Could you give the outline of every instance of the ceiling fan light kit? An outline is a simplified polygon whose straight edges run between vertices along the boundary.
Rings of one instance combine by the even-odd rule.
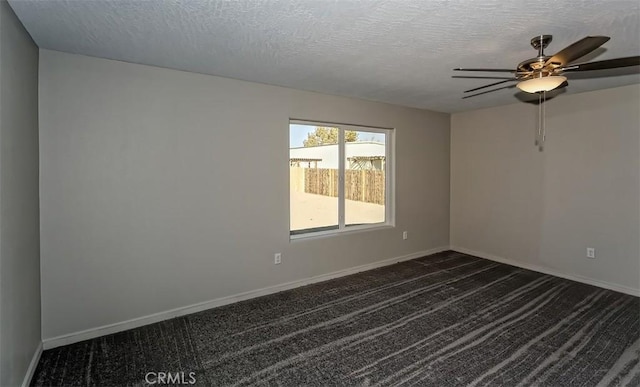
[[[524,92],[531,93],[548,92],[558,87],[564,83],[567,79],[566,77],[559,75],[550,75],[548,76],[543,76],[522,81],[517,84],[516,87]]]
[[[455,68],[454,71],[494,72],[504,72],[513,74],[513,78],[487,76],[483,78],[503,79],[504,80],[468,90],[464,93],[477,92],[461,98],[468,98],[500,90],[514,87],[514,85],[504,86],[479,92],[476,91],[509,82],[516,81],[515,87],[526,93],[535,93],[539,94],[538,103],[538,126],[536,136],[536,144],[542,152],[545,139],[545,113],[544,104],[546,100],[546,92],[568,86],[568,81],[564,74],[574,72],[610,69],[640,65],[640,56],[635,56],[597,61],[579,64],[571,64],[576,60],[592,52],[609,40],[608,36],[588,36],[566,47],[552,56],[545,56],[544,50],[552,40],[552,35],[540,35],[531,39],[530,44],[538,52],[538,56],[519,63],[515,69],[467,68]]]

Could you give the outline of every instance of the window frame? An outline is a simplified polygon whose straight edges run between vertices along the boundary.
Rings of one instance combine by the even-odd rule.
[[[383,127],[348,124],[325,121],[320,121],[289,118],[289,137],[291,125],[302,125],[332,127],[339,129],[338,146],[338,226],[334,229],[292,234],[291,225],[291,197],[289,188],[288,212],[289,236],[290,241],[347,234],[395,227],[395,129]],[[359,131],[385,134],[385,222],[347,226],[345,223],[346,208],[345,201],[346,147],[345,138],[345,131]],[[289,168],[289,178],[291,169]],[[289,142],[289,150],[291,145]]]

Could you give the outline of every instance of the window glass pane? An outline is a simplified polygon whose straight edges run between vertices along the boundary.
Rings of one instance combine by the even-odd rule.
[[[385,133],[361,131],[345,131],[345,225],[350,226],[385,222],[385,189],[386,137]]]
[[[295,235],[304,233],[338,229],[338,183],[339,171],[338,128],[310,125],[290,124],[290,234]]]

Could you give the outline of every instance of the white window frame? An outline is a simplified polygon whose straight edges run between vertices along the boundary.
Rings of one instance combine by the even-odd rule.
[[[391,128],[346,124],[323,121],[314,121],[290,118],[288,127],[293,124],[339,128],[338,149],[338,168],[339,172],[338,183],[338,229],[315,231],[291,235],[291,215],[289,206],[289,236],[291,241],[303,239],[322,237],[395,227],[395,130]],[[385,221],[378,223],[348,226],[345,225],[345,177],[346,164],[344,135],[345,131],[361,131],[385,134]],[[289,205],[292,197],[289,195]]]

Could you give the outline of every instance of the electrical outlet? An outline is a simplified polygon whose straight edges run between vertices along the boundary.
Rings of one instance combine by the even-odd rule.
[[[408,233],[407,231],[403,231],[402,238],[403,236],[403,240],[407,240],[408,238]]]
[[[595,249],[593,248],[587,248],[586,250],[586,254],[587,258],[595,259]]]
[[[274,256],[274,264],[279,265],[277,264],[281,264],[281,253],[275,253]]]

